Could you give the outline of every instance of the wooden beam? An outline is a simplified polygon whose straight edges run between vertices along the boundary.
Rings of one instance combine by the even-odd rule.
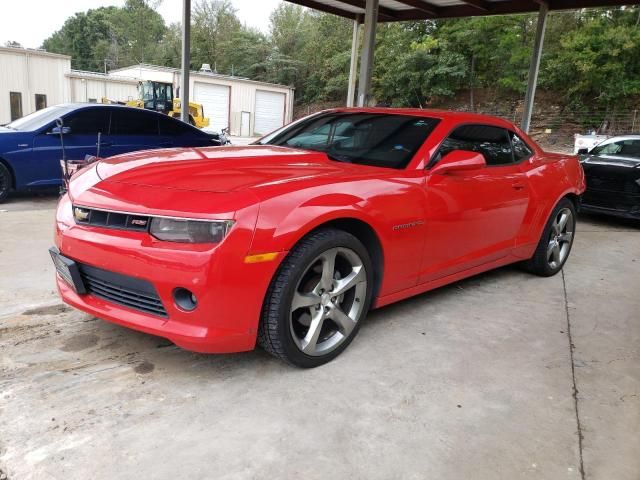
[[[464,3],[474,7],[482,11],[483,11],[487,12],[491,10],[491,3],[486,1],[487,0],[460,0]]]
[[[378,6],[378,17],[387,21],[395,21],[399,20],[398,15],[398,11],[382,6]],[[337,0],[342,3],[356,7],[360,8],[364,11],[366,7],[366,0]]]
[[[396,0],[398,2],[412,7],[416,10],[426,13],[434,17],[438,16],[439,7],[421,0]],[[403,11],[403,13],[407,11]]]
[[[357,14],[328,5],[312,0],[288,0],[289,2],[312,9],[354,20],[356,18]]]

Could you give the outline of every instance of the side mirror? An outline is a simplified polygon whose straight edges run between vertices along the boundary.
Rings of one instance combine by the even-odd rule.
[[[486,167],[486,162],[484,157],[481,153],[463,150],[453,150],[442,157],[440,161],[431,169],[431,173],[441,175],[458,172],[467,171],[478,170]]]
[[[589,149],[587,148],[579,148],[577,152],[578,155],[587,155],[589,153]]]
[[[64,134],[62,135],[70,134],[71,132],[71,128],[66,126],[58,127],[60,126],[54,126],[48,133],[47,131],[47,135],[57,135]]]

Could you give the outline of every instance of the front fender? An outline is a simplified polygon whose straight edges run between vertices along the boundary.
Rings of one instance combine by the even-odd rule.
[[[317,228],[334,221],[354,219],[369,225],[379,239],[382,250],[384,276],[380,291],[380,296],[416,285],[425,234],[425,213],[424,190],[419,181],[409,182],[383,181],[379,179],[327,185],[291,192],[262,202],[251,247],[251,254],[289,251],[305,236]],[[396,228],[409,225],[413,228]]]

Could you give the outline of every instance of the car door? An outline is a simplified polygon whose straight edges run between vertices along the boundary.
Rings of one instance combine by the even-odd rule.
[[[515,246],[516,239],[521,229],[528,206],[530,193],[526,176],[521,163],[516,161],[509,132],[505,129],[491,125],[469,124],[456,127],[440,146],[430,167],[452,150],[467,150],[483,153],[487,164],[484,168],[447,174],[427,174],[425,185],[426,193],[427,230],[420,282],[427,282],[497,260],[510,254]]]
[[[139,109],[124,107],[114,107],[111,120],[111,127],[109,140],[109,144],[106,150],[110,156],[140,150],[160,148],[170,145],[165,145],[160,140],[158,119],[162,117],[160,114]]]
[[[66,158],[70,160],[82,160],[87,155],[96,155],[97,151],[98,131],[102,134],[107,134],[109,130],[110,112],[108,108],[96,106],[78,109],[62,116],[65,132],[63,136]],[[31,168],[29,170],[33,176],[28,183],[32,185],[56,185],[61,183],[62,174],[60,164],[62,157],[60,133],[54,133],[55,123],[51,123],[35,135],[33,145],[33,153],[29,160]]]

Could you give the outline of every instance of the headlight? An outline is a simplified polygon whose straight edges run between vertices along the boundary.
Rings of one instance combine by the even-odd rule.
[[[151,235],[161,240],[174,242],[191,243],[219,243],[224,239],[234,222],[230,220],[210,221],[186,220],[156,217],[151,219],[150,230]]]

